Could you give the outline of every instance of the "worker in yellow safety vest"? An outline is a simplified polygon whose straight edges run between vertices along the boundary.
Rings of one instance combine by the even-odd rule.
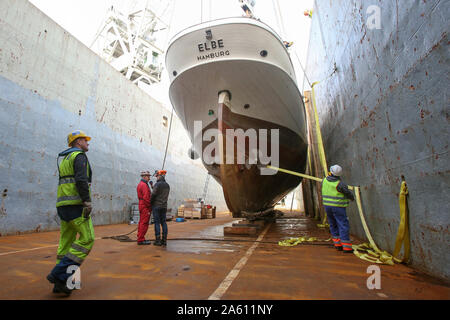
[[[94,243],[94,230],[92,220],[90,216],[92,209],[90,184],[92,180],[92,170],[86,155],[89,149],[89,145],[90,137],[80,130],[76,130],[68,135],[67,140],[69,148],[58,155],[58,159],[63,158],[59,164],[58,168],[59,174],[59,180],[57,192],[57,213],[61,220],[59,246],[57,250],[57,256],[56,265],[47,277],[47,280],[54,285],[53,293],[64,293],[69,296],[74,289],[80,289],[79,272],[79,267],[83,262],[92,248]],[[77,233],[79,236],[77,240]]]
[[[334,165],[330,167],[330,175],[325,178],[322,182],[322,194],[323,202],[330,227],[330,231],[335,248],[346,253],[352,253],[353,251],[349,233],[349,222],[346,213],[346,208],[349,204],[349,200],[353,201],[354,197],[346,184],[339,179],[342,173],[342,168],[338,165]]]

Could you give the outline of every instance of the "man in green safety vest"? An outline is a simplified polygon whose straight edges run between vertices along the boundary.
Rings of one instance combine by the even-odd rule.
[[[57,213],[61,220],[59,246],[57,250],[57,256],[56,265],[47,277],[47,280],[54,285],[53,293],[64,293],[69,296],[73,289],[80,289],[79,272],[79,267],[88,255],[94,243],[94,230],[90,214],[92,210],[90,184],[92,180],[92,170],[85,152],[89,151],[89,145],[90,137],[80,130],[76,130],[68,135],[67,140],[69,148],[58,155],[58,161],[62,157],[58,167],[59,175],[59,182],[57,192]],[[74,275],[71,274],[75,271]]]
[[[338,165],[334,165],[330,167],[331,175],[327,176],[322,182],[322,194],[323,202],[326,212],[334,245],[337,250],[347,253],[352,253],[353,251],[349,233],[349,224],[346,212],[346,208],[349,204],[349,200],[353,201],[354,197],[345,183],[340,180],[340,177],[342,173],[342,168]]]

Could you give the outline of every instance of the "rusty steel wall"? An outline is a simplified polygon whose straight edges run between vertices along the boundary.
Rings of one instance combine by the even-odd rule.
[[[450,213],[449,202],[449,97],[449,51],[450,1],[438,0],[403,1],[395,0],[326,1],[318,0],[315,5],[312,21],[306,72],[310,82],[321,81],[315,87],[318,111],[329,165],[340,164],[343,168],[343,178],[349,185],[361,185],[364,210],[369,228],[376,244],[383,249],[393,253],[399,220],[399,209],[398,198],[402,174],[405,178],[409,191],[411,265],[429,274],[445,279],[450,279],[449,258],[450,247],[449,228]],[[352,203],[348,210],[352,234],[365,238],[356,205]]]
[[[1,193],[0,214],[0,235],[57,229],[59,222],[56,212],[57,167],[56,162],[57,154],[67,148],[66,139],[68,133],[75,129],[83,130],[92,137],[88,156],[93,169],[93,220],[96,225],[126,222],[129,218],[129,204],[136,202],[136,186],[140,179],[139,172],[144,169],[155,170],[162,166],[169,128],[162,125],[164,115],[170,120],[170,111],[133,84],[99,57],[46,16],[26,0],[5,0],[0,2],[0,189]],[[171,135],[165,167],[168,171],[167,181],[171,186],[169,206],[174,214],[184,198],[198,198],[202,195],[207,173],[200,161],[192,161],[186,156],[190,144],[189,139],[180,121],[174,114]],[[217,206],[217,210],[227,210],[221,187],[210,178],[207,201]]]

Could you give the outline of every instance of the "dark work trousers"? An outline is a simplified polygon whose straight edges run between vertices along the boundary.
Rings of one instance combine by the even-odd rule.
[[[328,220],[330,227],[330,232],[333,238],[339,238],[341,242],[350,243],[349,230],[349,222],[346,213],[346,208],[342,207],[324,206],[327,214]]]
[[[166,222],[166,216],[167,208],[158,207],[154,207],[156,208],[153,208],[154,221],[155,237],[160,237],[161,232],[160,228],[160,224],[162,226],[162,230],[163,234],[167,236],[168,230]]]

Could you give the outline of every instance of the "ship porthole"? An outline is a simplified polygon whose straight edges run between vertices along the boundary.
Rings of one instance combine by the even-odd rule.
[[[244,109],[249,109],[250,105],[249,104],[245,104],[244,107]]]
[[[266,57],[268,54],[269,53],[265,50],[262,50],[260,53],[260,54],[262,57]]]
[[[177,72],[175,71],[173,71],[173,76],[176,76],[177,74]]]

